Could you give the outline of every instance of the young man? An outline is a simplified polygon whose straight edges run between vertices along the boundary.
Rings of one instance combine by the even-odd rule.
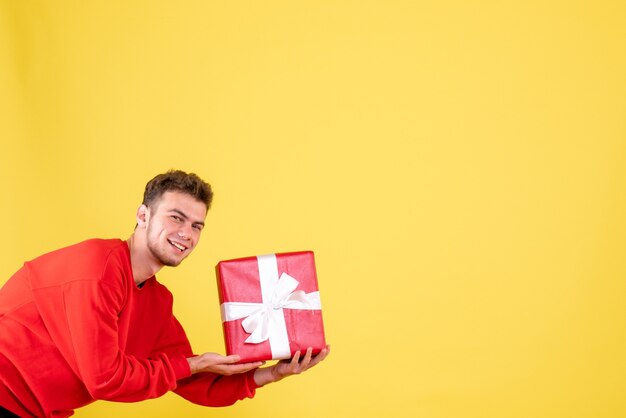
[[[313,358],[310,350],[269,367],[261,368],[262,362],[238,364],[238,355],[225,356],[215,353],[193,354],[183,329],[172,313],[172,295],[154,276],[164,266],[177,266],[190,254],[198,243],[212,196],[211,187],[195,175],[179,171],[171,171],[157,176],[146,185],[143,202],[136,214],[137,227],[127,241],[93,239],[46,254],[26,263],[0,290],[0,416],[41,417],[68,417],[77,408],[99,399],[114,401],[131,402],[158,397],[171,390],[192,402],[208,406],[225,406],[254,395],[256,388],[311,368],[328,356],[328,346]]]

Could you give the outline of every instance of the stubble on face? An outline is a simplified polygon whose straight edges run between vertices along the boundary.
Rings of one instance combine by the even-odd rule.
[[[177,192],[166,192],[149,210],[146,233],[146,246],[151,256],[163,266],[177,267],[191,252],[199,240],[206,215],[206,206],[189,195]],[[186,230],[185,234],[186,238],[180,235],[182,227]],[[186,248],[179,253],[180,248]]]
[[[154,237],[152,235],[154,232],[153,224],[149,223],[147,230],[147,246],[152,256],[158,260],[162,265],[170,267],[177,267],[183,261],[185,257],[177,258],[170,254],[168,254],[167,250],[161,246],[159,244],[158,236]]]

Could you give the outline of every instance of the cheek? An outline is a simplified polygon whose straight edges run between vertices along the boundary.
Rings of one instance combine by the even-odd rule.
[[[151,223],[148,227],[148,235],[154,238],[156,238],[160,236],[161,235],[167,235],[168,230],[167,226],[161,223]]]

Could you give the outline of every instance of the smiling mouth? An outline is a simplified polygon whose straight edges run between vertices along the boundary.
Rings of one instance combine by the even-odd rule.
[[[183,252],[188,248],[178,243],[174,242],[170,240],[167,241],[171,244],[171,245],[177,249],[182,253]]]

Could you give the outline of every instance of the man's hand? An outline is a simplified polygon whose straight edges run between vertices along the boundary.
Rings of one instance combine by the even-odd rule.
[[[200,372],[210,372],[225,375],[231,375],[240,373],[244,373],[248,371],[259,367],[265,363],[263,361],[256,362],[236,364],[241,358],[237,355],[232,355],[226,356],[216,353],[205,353],[201,355],[187,358],[192,374]]]
[[[315,366],[327,357],[330,351],[330,346],[328,345],[323,349],[314,357],[312,357],[312,348],[308,348],[304,357],[300,360],[300,351],[296,352],[291,360],[282,360],[272,366],[255,370],[254,377],[255,382],[258,386],[262,386],[268,383],[275,382],[292,375],[299,374]]]

